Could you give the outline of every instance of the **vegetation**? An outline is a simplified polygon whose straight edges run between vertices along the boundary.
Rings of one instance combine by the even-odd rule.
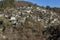
[[[4,1],[0,1],[0,11],[2,11],[6,8],[8,7],[12,7],[14,4],[15,0],[2,0]]]
[[[47,40],[59,40],[60,36],[60,25],[55,25],[57,26],[51,26],[45,29],[47,30],[43,31],[44,36],[46,33],[48,35]]]
[[[46,9],[51,10],[55,12],[60,13],[60,8],[56,7],[52,8],[50,6],[46,6]]]
[[[15,0],[3,0],[3,7],[12,6],[13,5]]]

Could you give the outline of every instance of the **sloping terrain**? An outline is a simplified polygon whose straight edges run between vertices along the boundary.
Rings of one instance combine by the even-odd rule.
[[[18,3],[16,3],[15,7],[10,7],[10,8],[8,7],[6,9],[5,8],[3,12],[0,12],[0,40],[52,40],[52,39],[55,40],[56,37],[56,40],[59,40],[59,37],[60,37],[60,31],[59,28],[60,28],[60,16],[58,16],[58,14],[56,12],[53,12],[48,10],[44,8],[43,8],[33,4],[32,3],[28,3],[28,2],[18,2]],[[56,29],[55,31],[54,29]],[[52,33],[51,35],[50,33]],[[50,36],[52,36],[51,38]],[[58,34],[58,36],[57,35]],[[51,31],[50,30],[51,30]],[[55,35],[56,35],[56,36]],[[49,38],[50,37],[50,38]]]

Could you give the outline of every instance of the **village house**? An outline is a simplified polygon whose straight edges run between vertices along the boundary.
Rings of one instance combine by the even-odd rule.
[[[16,20],[16,18],[15,17],[11,17],[10,21],[11,20]]]
[[[20,20],[20,22],[24,23],[26,19],[26,17],[22,17]]]
[[[59,19],[56,18],[52,21],[50,22],[53,23],[57,21]]]
[[[30,10],[26,10],[27,13],[30,13],[32,11]]]
[[[10,20],[11,23],[14,24],[16,23],[16,18],[15,17],[11,17]]]
[[[46,10],[42,9],[42,12],[44,13],[48,12]]]
[[[10,17],[8,15],[4,15],[5,19],[6,18]]]
[[[41,21],[40,17],[39,16],[37,20],[40,21]]]
[[[35,8],[39,11],[41,10],[39,7]]]
[[[2,13],[0,13],[0,17],[4,17],[4,14]]]
[[[25,9],[30,10],[32,9],[32,7],[28,7]]]

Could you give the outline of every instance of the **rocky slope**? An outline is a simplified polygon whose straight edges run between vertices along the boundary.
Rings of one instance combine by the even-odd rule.
[[[29,3],[24,2],[20,2],[15,4],[19,4],[15,6],[17,7],[16,8],[12,8],[14,7],[10,8],[9,7],[7,8],[2,12],[0,12],[0,40],[49,40],[47,38],[49,37],[49,33],[46,34],[46,32],[44,36],[43,34],[43,31],[47,28],[52,27],[50,26],[57,27],[57,26],[60,27],[60,16],[57,16],[59,15],[55,12],[53,12],[41,7],[33,5]],[[59,34],[60,32],[60,31],[58,32]],[[47,34],[48,34],[48,35],[47,36]]]

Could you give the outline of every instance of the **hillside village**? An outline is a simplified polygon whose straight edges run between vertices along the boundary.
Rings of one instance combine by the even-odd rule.
[[[11,22],[12,24],[19,24],[19,23],[24,23],[26,19],[28,19],[31,18],[31,20],[34,20],[34,22],[41,22],[41,21],[44,21],[47,24],[50,21],[50,23],[49,24],[54,24],[55,23],[57,25],[57,22],[59,24],[60,23],[60,20],[59,19],[60,16],[58,16],[55,12],[49,11],[45,9],[43,9],[39,7],[36,7],[34,10],[32,7],[26,7],[25,5],[24,7],[20,7],[15,9],[15,8],[11,8],[9,9],[9,8],[6,8],[4,11],[4,12],[0,12],[0,18],[4,18],[4,19],[7,19],[9,22]],[[29,20],[28,20],[29,21]],[[33,22],[33,21],[32,21]],[[56,22],[56,23],[55,22]]]
[[[35,8],[31,6],[25,6],[21,7],[22,6],[15,8],[9,8],[9,7],[3,10],[5,11],[1,12],[0,13],[0,24],[1,28],[0,29],[0,40],[41,40],[39,39],[43,40],[47,40],[44,38],[47,38],[42,36],[42,32],[41,31],[46,28],[51,26],[55,26],[59,25],[60,27],[60,16],[58,16],[58,14],[56,12],[50,11],[44,8],[39,7],[35,7]],[[47,37],[48,37],[48,36],[47,35]]]

